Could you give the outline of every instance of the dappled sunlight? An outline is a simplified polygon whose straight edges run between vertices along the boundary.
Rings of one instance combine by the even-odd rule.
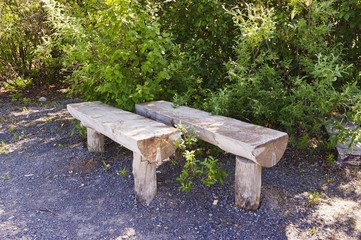
[[[352,181],[348,183],[340,185],[339,188],[339,190],[343,192],[346,195],[355,194],[360,197],[359,198],[361,203],[361,178],[358,180]]]
[[[116,240],[129,239],[138,239],[137,236],[135,229],[130,227],[131,228],[125,228],[123,232],[123,235],[117,237]]]
[[[11,211],[6,211],[2,208],[0,208],[0,239],[18,239],[17,235],[26,228],[26,223],[23,221],[19,220],[16,216],[15,212]],[[24,236],[26,238],[21,238],[24,239],[29,239]]]
[[[24,107],[20,110],[22,111],[12,111],[11,114],[12,115],[16,117],[23,116],[27,116],[31,114],[42,112],[42,110],[32,109],[28,109],[25,107]],[[46,110],[50,110],[52,109],[48,109]]]
[[[9,154],[14,152],[15,151],[21,151],[24,147],[29,145],[33,143],[34,142],[38,141],[38,139],[36,137],[32,138],[27,137],[12,143],[5,143],[2,145],[0,145],[0,154]]]
[[[317,201],[311,201],[312,193],[305,192],[295,196],[295,198],[301,201],[305,206],[309,208],[309,214],[304,219],[300,219],[296,222],[292,222],[285,227],[285,232],[288,239],[319,239],[320,236],[326,236],[332,239],[358,239],[361,235],[361,202],[357,202],[339,197],[328,197],[323,194],[317,197]]]
[[[314,217],[315,217],[323,221],[327,225],[331,225],[335,224],[339,222],[347,222],[350,218],[353,225],[354,226],[350,226],[353,230],[357,231],[361,231],[361,204],[354,201],[341,199],[342,198],[332,198],[327,200],[327,202],[322,202],[317,206],[317,210],[313,213]]]
[[[0,222],[0,226],[1,232],[0,238],[2,235],[5,239],[6,236],[7,238],[11,237],[15,238],[15,236],[19,233],[21,229],[17,226],[15,222],[11,220],[7,220],[9,221]]]

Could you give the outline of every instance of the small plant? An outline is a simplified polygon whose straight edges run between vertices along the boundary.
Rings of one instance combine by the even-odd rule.
[[[314,192],[310,194],[309,193],[308,201],[307,205],[313,205],[317,204],[320,200],[321,196],[318,192]]]
[[[1,141],[0,154],[2,154],[6,152],[6,143],[3,141]]]
[[[316,234],[317,232],[317,230],[316,226],[313,226],[310,231],[309,234],[312,235]]]
[[[2,176],[0,177],[5,181],[10,180],[10,173],[8,172],[6,173]]]
[[[85,128],[81,126],[81,122],[77,120],[74,120],[74,128],[71,133],[71,135],[74,135],[75,133],[79,133],[82,138],[85,139],[87,138],[87,133],[86,128]]]
[[[326,162],[329,164],[334,164],[336,160],[335,161],[335,156],[332,154],[328,154],[326,157]]]
[[[336,179],[331,177],[326,174],[326,180],[328,184],[329,182],[329,184],[334,182],[335,180]]]
[[[110,164],[105,162],[106,161],[102,161],[102,167],[103,165],[102,169],[105,171],[108,171],[111,167],[111,165]]]
[[[17,101],[22,97],[22,93],[20,91],[16,91],[16,92],[10,95],[11,98],[13,102]]]
[[[17,129],[13,126],[10,126],[8,130],[10,132],[15,132],[16,130]]]
[[[60,144],[60,143],[56,145],[58,148],[64,148],[66,146],[64,144]]]
[[[173,108],[176,108],[180,106],[186,106],[189,99],[189,98],[188,94],[180,95],[176,93],[176,95],[175,93],[172,100],[173,106],[172,104]]]
[[[125,167],[124,168],[118,171],[117,174],[118,175],[123,176],[121,177],[126,177],[124,176],[128,175],[128,169],[129,168]]]
[[[180,124],[176,126],[182,133],[182,138],[177,141],[176,144],[177,147],[181,152],[182,157],[185,159],[185,163],[180,175],[177,179],[181,184],[180,189],[183,191],[190,191],[192,188],[193,182],[196,178],[200,178],[201,182],[206,185],[210,186],[218,182],[223,183],[225,177],[229,175],[218,166],[218,160],[211,156],[207,156],[203,161],[198,159],[203,151],[199,148],[197,148],[197,140],[194,129],[189,132],[184,124]]]
[[[28,104],[32,101],[28,98],[24,97],[22,101],[23,101],[23,103],[27,105]]]
[[[105,171],[108,171],[111,167],[112,166],[104,161],[102,161],[102,165],[103,165],[102,169]]]

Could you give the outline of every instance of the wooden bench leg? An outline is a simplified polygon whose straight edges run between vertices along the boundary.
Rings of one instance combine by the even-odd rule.
[[[142,158],[142,156],[134,152],[133,153],[133,172],[135,188],[136,196],[137,200],[141,202],[148,204],[153,200],[156,194],[157,190],[156,167],[156,163],[151,163],[146,160]]]
[[[104,136],[100,133],[96,131],[91,128],[87,128],[87,142],[88,150],[91,152],[104,152]]]
[[[236,156],[235,184],[235,203],[236,207],[243,208],[247,210],[256,210],[259,206],[260,201],[261,185],[261,179],[262,167],[250,160],[243,158],[239,156]]]

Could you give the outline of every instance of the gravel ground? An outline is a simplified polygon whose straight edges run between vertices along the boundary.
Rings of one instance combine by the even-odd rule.
[[[86,148],[84,139],[79,134],[71,117],[66,110],[66,104],[78,101],[51,94],[46,102],[39,102],[37,97],[21,98],[16,101],[8,93],[0,93],[0,239],[361,239],[361,172],[359,167],[337,167],[324,169],[321,163],[321,156],[309,155],[289,148],[279,164],[272,168],[263,170],[261,207],[256,211],[245,211],[234,207],[234,156],[226,155],[221,157],[221,164],[230,174],[223,185],[215,185],[209,188],[198,184],[190,193],[181,192],[176,178],[180,172],[181,167],[166,163],[159,167],[157,175],[158,179],[158,192],[155,200],[148,206],[137,203],[134,196],[131,157],[131,152],[110,141],[106,142],[106,152],[102,154],[89,153]],[[125,174],[119,174],[119,170],[124,170]],[[110,165],[108,170],[103,163]]]

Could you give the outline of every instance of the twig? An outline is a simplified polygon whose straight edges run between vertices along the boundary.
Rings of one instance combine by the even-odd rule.
[[[58,215],[58,214],[51,210],[47,208],[43,208],[41,209],[36,209],[39,211],[48,212],[54,215]]]

